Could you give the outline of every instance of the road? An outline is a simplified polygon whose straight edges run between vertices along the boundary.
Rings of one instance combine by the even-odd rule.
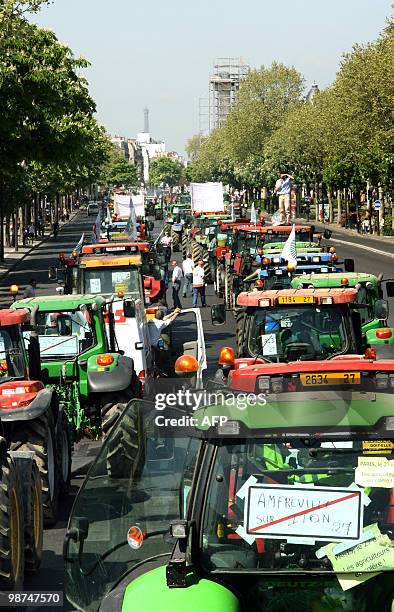
[[[70,253],[83,232],[90,232],[92,225],[92,216],[88,219],[85,212],[80,212],[73,220],[63,227],[56,242],[52,239],[38,247],[32,254],[28,256],[2,281],[0,289],[0,306],[4,307],[10,304],[9,286],[14,283],[23,288],[33,276],[38,280],[38,295],[55,294],[56,283],[48,279],[48,267],[57,264],[58,253],[62,251]],[[63,572],[62,549],[64,531],[75,495],[82,482],[83,472],[82,465],[87,463],[97,450],[98,443],[82,442],[76,447],[74,456],[72,489],[70,495],[61,501],[61,518],[54,528],[45,531],[44,540],[44,554],[41,569],[37,576],[27,578],[25,585],[26,590],[63,590]],[[394,245],[388,245],[368,238],[353,236],[349,237],[334,232],[332,242],[336,245],[339,257],[354,257],[356,270],[377,274],[383,272],[385,278],[393,276],[394,256]],[[230,315],[226,324],[221,327],[212,327],[210,320],[210,309],[206,308],[201,310],[204,324],[208,363],[211,370],[215,368],[220,348],[224,346],[235,346],[234,332],[235,328],[234,321]],[[207,292],[207,301],[210,306],[216,301],[211,285]],[[191,307],[191,299],[187,298],[181,303],[185,307]],[[65,603],[63,610],[73,609]],[[161,228],[155,227],[155,234]],[[41,608],[32,608],[28,610],[38,610]]]

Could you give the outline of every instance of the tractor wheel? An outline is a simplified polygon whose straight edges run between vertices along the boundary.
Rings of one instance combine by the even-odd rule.
[[[117,401],[114,403],[114,394],[103,394],[101,402],[101,412],[102,432],[104,441],[109,435],[109,434],[119,417],[124,411],[127,403],[136,395],[130,391],[126,390],[116,394]]]
[[[219,264],[217,268],[216,275],[216,292],[219,297],[223,297],[224,293],[225,285],[225,269],[223,264]]]
[[[182,237],[182,257],[185,258],[188,252],[188,240],[187,236],[185,232],[183,232]]]
[[[35,458],[41,477],[44,514],[44,522],[45,526],[52,526],[56,523],[57,517],[60,479],[59,477],[60,467],[57,459],[58,455],[57,451],[55,427],[51,409],[48,409],[46,413],[35,419],[30,421],[21,421],[15,424],[11,436],[11,450],[26,451],[33,451],[35,454]]]
[[[235,312],[236,320],[236,339],[237,357],[242,357],[243,355],[244,321],[245,323],[246,313],[244,308],[236,308]]]
[[[180,236],[179,232],[175,231],[173,231],[171,232],[172,242],[172,246],[173,252],[179,252],[180,248]]]
[[[228,269],[226,269],[225,274],[225,301],[226,307],[230,309],[234,308],[234,303],[233,282],[233,278]]]
[[[202,247],[199,243],[194,240],[192,242],[192,258],[195,266],[202,257]]]
[[[33,574],[38,571],[41,564],[43,544],[43,517],[42,494],[40,474],[36,462],[32,461],[31,480],[28,515],[30,520],[25,523],[25,573]]]
[[[107,467],[108,475],[113,478],[127,478],[132,474],[139,477],[143,463],[143,457],[144,455],[142,445],[143,436],[138,423],[138,417],[137,413],[133,416],[131,407],[127,404],[117,404],[118,415],[113,422],[117,424],[104,434],[104,439],[108,438],[107,445]],[[121,414],[121,420],[117,423],[118,419]],[[123,414],[126,409],[127,406],[127,413]]]
[[[205,259],[204,259],[204,263],[205,281],[207,283],[212,283],[211,270],[210,271],[209,261]],[[202,256],[204,257],[204,255]]]
[[[22,498],[22,491],[17,468],[12,458],[8,455],[4,455],[0,460],[0,578],[0,591],[17,591],[22,589],[24,577],[24,512]]]
[[[166,222],[163,227],[163,235],[171,235],[171,224]]]
[[[68,493],[70,489],[72,453],[72,446],[69,422],[64,411],[59,411],[58,421],[56,427],[56,435],[58,455],[58,462],[60,469],[60,488],[63,493]]]

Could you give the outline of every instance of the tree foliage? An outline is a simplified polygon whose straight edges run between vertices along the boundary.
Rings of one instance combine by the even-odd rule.
[[[138,184],[138,177],[137,170],[134,164],[130,163],[124,156],[117,146],[108,141],[108,157],[101,170],[100,181],[104,184],[119,187],[123,186],[127,188],[134,187]]]
[[[152,160],[150,163],[149,181],[151,185],[158,185],[162,183],[169,185],[171,187],[179,183],[183,175],[183,168],[180,163],[168,157],[163,156]]]

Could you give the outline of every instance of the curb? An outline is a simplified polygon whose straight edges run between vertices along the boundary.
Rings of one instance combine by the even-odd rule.
[[[22,257],[15,260],[6,271],[0,274],[0,282],[6,279],[10,272],[11,272],[27,257],[37,248],[49,241],[50,238],[53,237],[53,231],[40,241],[35,244],[27,251],[22,255]],[[72,221],[78,215],[79,209],[74,215],[70,216],[70,219],[64,223],[59,230],[59,234],[62,229]]]

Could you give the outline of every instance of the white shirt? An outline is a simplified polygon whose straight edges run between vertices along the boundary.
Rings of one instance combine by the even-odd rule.
[[[195,266],[193,261],[191,258],[187,258],[183,261],[182,265],[182,269],[184,274],[192,274]]]
[[[148,326],[149,336],[150,342],[152,346],[157,347],[158,342],[161,338],[161,334],[162,330],[166,328],[173,321],[169,320],[160,320],[155,318],[148,321]]]
[[[165,246],[170,246],[172,242],[172,238],[169,236],[163,236],[161,240],[161,244],[163,244]]]
[[[205,273],[204,268],[200,266],[196,266],[193,270],[193,287],[200,287],[204,286],[205,282]]]
[[[179,266],[175,266],[172,273],[172,283],[179,282],[181,281],[183,274],[182,275],[182,270]]]

